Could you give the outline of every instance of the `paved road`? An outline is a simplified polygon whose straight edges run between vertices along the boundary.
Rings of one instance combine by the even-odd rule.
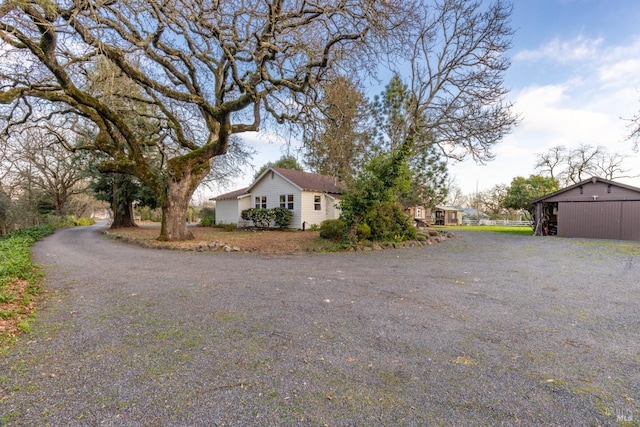
[[[640,244],[458,232],[458,238],[427,248],[358,253],[271,256],[251,254],[193,253],[144,249],[103,238],[97,227],[61,230],[34,246],[34,258],[46,272],[46,302],[32,333],[0,359],[0,425],[104,426],[228,426],[515,425],[533,426],[640,425]]]

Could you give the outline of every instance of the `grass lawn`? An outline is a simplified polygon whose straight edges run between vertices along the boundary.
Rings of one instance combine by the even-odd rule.
[[[458,230],[469,231],[488,232],[492,232],[512,234],[529,235],[533,235],[533,229],[529,226],[512,226],[490,225],[467,225],[469,226],[446,227],[444,228],[453,232]]]

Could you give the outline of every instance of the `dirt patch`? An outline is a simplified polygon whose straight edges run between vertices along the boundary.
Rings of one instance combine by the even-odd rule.
[[[105,234],[111,237],[151,248],[196,251],[255,252],[273,254],[281,254],[301,252],[326,251],[334,251],[339,249],[339,245],[333,241],[321,238],[318,231],[240,229],[232,231],[225,231],[219,228],[201,227],[194,226],[190,228],[194,236],[193,240],[177,242],[168,242],[158,241],[159,231],[159,225],[152,223],[145,223],[137,227],[105,230]],[[380,243],[367,242],[351,250],[375,250],[392,249],[400,247],[420,247],[441,242],[454,236],[447,232],[430,230],[419,233],[418,240],[395,243],[388,242]]]
[[[178,242],[166,242],[158,241],[159,230],[156,225],[144,225],[139,227],[123,228],[114,230],[110,229],[104,232],[109,236],[128,241],[137,243],[143,246],[164,249],[189,250],[224,250],[225,246],[234,251],[270,253],[288,253],[328,249],[331,245],[335,247],[335,243],[319,237],[319,232],[288,230],[256,230],[252,229],[228,231],[206,227],[195,227],[189,228],[194,235],[194,240]]]

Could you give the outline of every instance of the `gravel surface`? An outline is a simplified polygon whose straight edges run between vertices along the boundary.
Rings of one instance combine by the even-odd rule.
[[[109,240],[96,227],[61,230],[34,245],[34,261],[45,267],[47,295],[32,332],[0,359],[0,425],[14,426],[410,426],[415,425],[640,426],[640,243],[519,236],[458,231],[456,238],[431,247],[359,253],[276,255],[183,252],[148,249]]]

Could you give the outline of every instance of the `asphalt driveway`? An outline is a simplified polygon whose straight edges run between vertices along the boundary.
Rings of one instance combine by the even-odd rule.
[[[518,236],[457,231],[457,238],[429,247],[376,252],[277,256],[235,253],[201,253],[145,249],[106,239],[96,227],[60,230],[34,246],[34,261],[45,267],[47,299],[32,332],[0,360],[0,425],[15,426],[366,426],[431,425],[598,426],[640,426],[640,243]]]

